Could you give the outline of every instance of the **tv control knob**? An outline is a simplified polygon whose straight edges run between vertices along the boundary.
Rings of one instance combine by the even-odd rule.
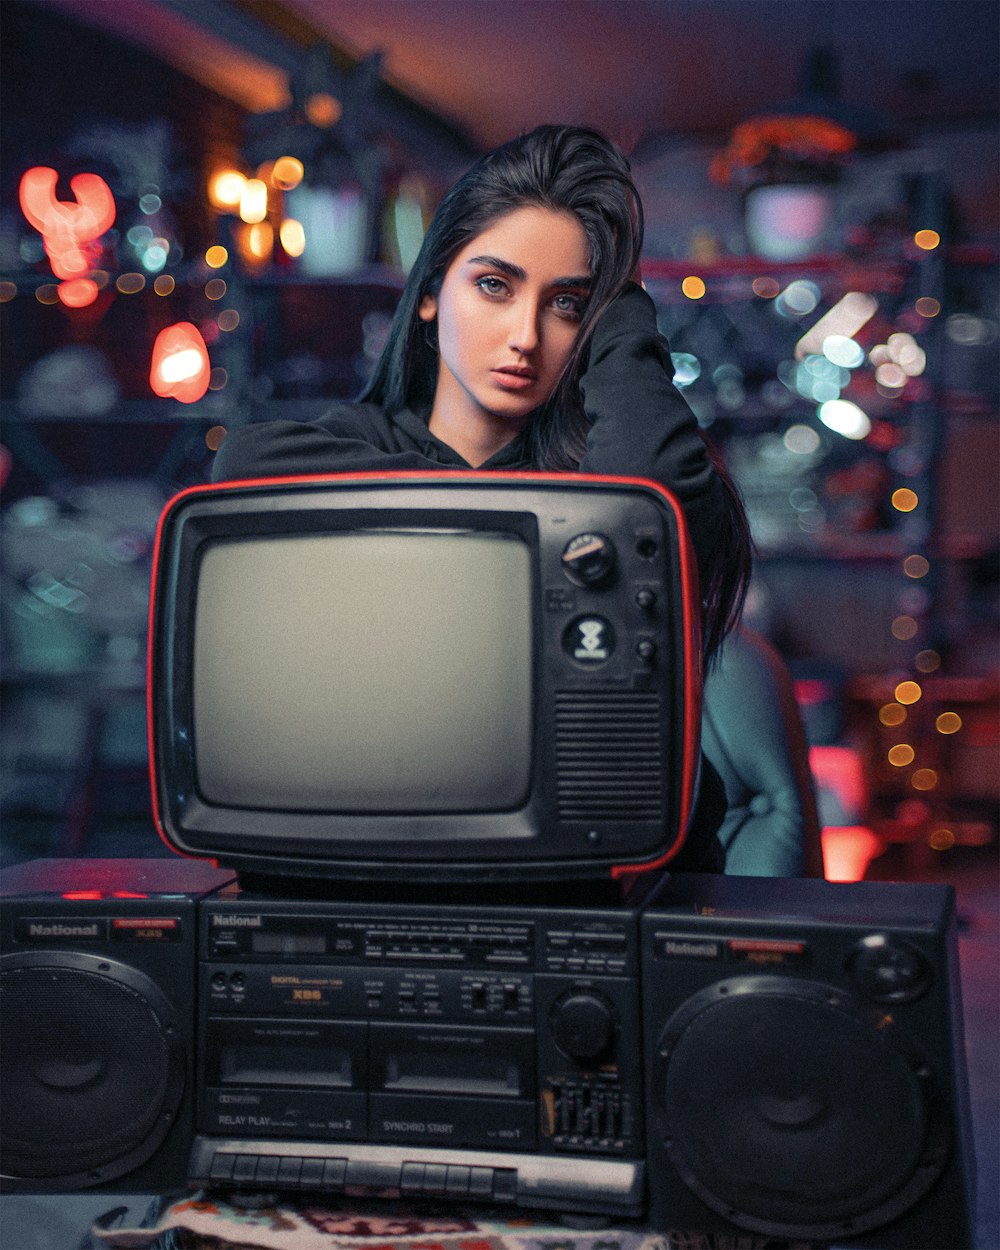
[[[561,558],[565,572],[571,580],[582,586],[597,586],[609,579],[615,567],[615,548],[607,537],[599,533],[587,532],[576,535],[564,547]]]
[[[550,1025],[555,1043],[560,1051],[569,1058],[582,1063],[591,1062],[604,1056],[610,1049],[614,1039],[615,1030],[614,1013],[608,1001],[597,993],[583,990],[568,993],[554,1004],[550,1018]]]

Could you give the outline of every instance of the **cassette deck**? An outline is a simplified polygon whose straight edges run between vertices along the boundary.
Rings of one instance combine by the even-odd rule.
[[[287,900],[224,891],[201,909],[197,1126],[190,1180],[239,1187],[463,1195],[523,1205],[638,1216],[643,1208],[644,1140],[637,912],[633,909],[403,905]]]

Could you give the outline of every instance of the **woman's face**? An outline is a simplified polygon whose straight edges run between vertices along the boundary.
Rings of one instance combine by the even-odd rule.
[[[425,295],[418,310],[422,321],[436,321],[439,363],[433,414],[440,429],[472,419],[509,426],[511,437],[526,424],[531,414],[551,396],[573,349],[590,286],[589,249],[584,231],[572,213],[527,205],[497,220],[459,252],[446,271],[438,296]]]

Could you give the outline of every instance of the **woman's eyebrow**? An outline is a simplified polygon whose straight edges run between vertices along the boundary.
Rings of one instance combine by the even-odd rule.
[[[513,279],[523,281],[527,279],[527,272],[513,263],[494,256],[483,255],[470,258],[466,263],[472,265],[481,265],[497,271]]]
[[[472,265],[481,265],[497,271],[515,280],[526,281],[528,276],[525,270],[516,264],[494,256],[482,255],[470,258],[466,263]],[[592,283],[592,279],[590,275],[561,277],[555,279],[549,284],[553,287],[589,289]]]

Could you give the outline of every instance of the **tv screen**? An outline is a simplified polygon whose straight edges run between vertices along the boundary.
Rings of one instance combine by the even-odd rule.
[[[275,810],[444,813],[509,810],[525,802],[530,782],[533,739],[532,714],[531,560],[528,545],[510,534],[364,530],[210,543],[202,558],[194,622],[193,721],[197,786],[207,802]]]
[[[693,561],[677,501],[651,482],[576,475],[406,473],[267,480],[191,488],[168,503],[157,531],[150,616],[148,701],[153,808],[159,831],[173,849],[249,873],[380,881],[478,881],[604,876],[671,860],[683,843],[697,768],[700,709],[698,614]]]

